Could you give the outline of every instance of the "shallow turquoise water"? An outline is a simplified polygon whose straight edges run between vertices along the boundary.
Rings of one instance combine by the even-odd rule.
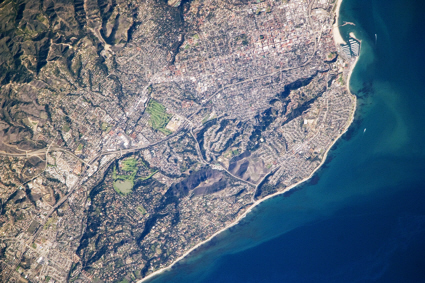
[[[397,282],[425,282],[425,150],[425,56],[423,52],[425,40],[422,21],[425,5],[424,1],[406,0],[344,0],[341,9],[341,21],[355,22],[356,26],[345,26],[340,30],[344,37],[352,30],[362,42],[361,56],[352,76],[351,88],[360,100],[356,119],[349,131],[334,147],[326,164],[318,174],[319,180],[317,184],[306,184],[289,195],[276,197],[258,206],[243,222],[217,237],[207,246],[201,249],[169,271],[156,278],[151,282]]]

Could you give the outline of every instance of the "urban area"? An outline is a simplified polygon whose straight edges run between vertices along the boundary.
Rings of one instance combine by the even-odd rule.
[[[255,204],[270,195],[280,193],[308,178],[322,165],[330,148],[345,132],[352,121],[357,101],[347,88],[349,73],[360,51],[360,42],[352,37],[345,45],[335,44],[333,30],[338,25],[335,18],[336,0],[168,0],[128,0],[23,1],[7,0],[0,3],[1,84],[0,91],[0,196],[0,282],[138,282],[158,270],[168,267],[198,244],[235,222]]]

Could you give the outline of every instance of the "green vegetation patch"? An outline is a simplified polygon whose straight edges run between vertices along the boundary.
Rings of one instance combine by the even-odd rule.
[[[43,228],[44,229],[46,229],[50,227],[55,219],[52,217],[48,219]]]
[[[36,17],[39,22],[43,23],[46,27],[49,26],[49,20],[42,14],[37,14],[37,16]]]
[[[136,280],[137,279],[134,273],[132,272],[128,272],[127,275],[128,276],[133,280]]]
[[[141,271],[140,270],[136,270],[134,273],[136,277],[137,278],[141,278]]]
[[[147,176],[145,177],[140,177],[139,180],[144,181],[150,179],[153,175],[157,173],[159,171],[155,171],[153,172]]]
[[[209,120],[210,114],[208,114],[202,119],[201,123],[203,124],[207,122]]]
[[[141,205],[137,207],[138,212],[142,214],[143,215],[145,215],[147,213],[145,209],[145,208]]]
[[[108,123],[104,122],[102,122],[101,126],[101,130],[105,132],[108,132],[111,128],[111,127]]]
[[[143,165],[144,167],[149,168],[143,162],[142,160],[138,160],[133,157],[129,157],[121,162],[121,170],[127,172],[126,174],[119,175],[115,166],[114,166],[112,174],[113,184],[114,190],[121,195],[124,196],[131,193],[135,183],[136,175],[139,170],[139,165]],[[154,171],[145,177],[139,177],[138,179],[142,181],[146,180],[152,177],[158,171]]]
[[[62,131],[66,133],[67,132],[70,130],[70,126],[68,124],[64,124],[62,128]]]
[[[113,174],[112,179],[113,177],[113,186],[115,191],[121,195],[125,196],[130,193],[132,192],[132,188],[134,187],[134,182],[135,176],[137,172],[137,168],[129,175],[117,175],[116,169],[114,166]]]
[[[137,171],[137,165],[138,163],[136,159],[134,158],[126,158],[122,163],[122,170],[127,171],[132,171],[130,172]]]
[[[150,126],[154,129],[159,131],[167,135],[171,134],[171,131],[165,129],[166,126],[171,119],[172,115],[168,113],[166,113],[166,108],[160,103],[152,99],[151,99],[146,110],[150,115],[150,121],[149,119]]]
[[[115,191],[120,194],[125,196],[126,195],[132,192],[132,189],[134,185],[134,182],[131,180],[118,180],[113,183],[113,184]]]
[[[122,170],[131,173],[128,175],[118,175],[117,172],[116,167],[114,167],[112,177],[114,181],[113,186],[116,192],[124,196],[132,192],[132,188],[134,187],[134,182],[138,169],[138,161],[134,158],[130,157],[122,161],[121,166],[122,164]]]
[[[27,231],[27,233],[32,234],[35,232],[40,225],[37,221],[34,220],[31,224]]]

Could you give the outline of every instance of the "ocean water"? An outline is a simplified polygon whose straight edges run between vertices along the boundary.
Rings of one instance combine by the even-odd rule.
[[[344,21],[354,22],[355,26],[348,25],[341,28],[341,33],[346,39],[349,32],[354,32],[362,42],[361,56],[352,76],[350,87],[358,97],[358,110],[355,121],[347,133],[332,149],[326,163],[313,179],[288,194],[271,199],[261,204],[238,225],[223,233],[168,271],[155,278],[149,282],[362,282],[425,282],[425,51],[425,35],[423,17],[425,10],[425,1],[415,0],[344,0],[341,7],[340,24]]]

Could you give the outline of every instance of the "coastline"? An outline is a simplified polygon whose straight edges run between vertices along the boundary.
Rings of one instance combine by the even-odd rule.
[[[336,13],[335,22],[333,25],[332,30],[334,42],[337,47],[341,44],[343,45],[347,44],[342,37],[340,33],[338,24],[339,20],[339,15],[340,7],[342,3],[343,0],[338,0],[337,4],[336,5]]]
[[[285,193],[307,181],[322,167],[326,160],[329,152],[335,144],[347,131],[354,120],[357,104],[357,97],[350,92],[350,82],[351,76],[360,56],[359,54],[351,65],[346,80],[347,81],[346,86],[348,92],[352,99],[353,107],[351,115],[345,126],[343,131],[335,138],[324,154],[320,164],[313,170],[311,174],[300,181],[288,187],[283,190],[267,196],[260,200],[255,201],[245,212],[238,217],[230,224],[226,226],[207,238],[207,239],[197,244],[190,249],[168,266],[155,271],[147,276],[136,282],[138,283],[142,283],[170,269],[180,261],[187,257],[188,255],[201,246],[211,241],[215,237],[221,233],[236,225],[252,211],[256,206],[269,199]],[[333,27],[333,36],[336,47],[338,48],[340,44],[346,44],[339,31],[338,22],[340,6],[343,0],[338,0],[336,7],[336,16],[335,23]],[[350,33],[353,38],[355,38],[354,34]]]
[[[358,55],[352,64],[351,63],[350,69],[347,75],[347,82],[346,87],[347,85],[347,91],[355,98],[355,102],[357,100],[356,96],[351,93],[350,90],[349,85],[350,87],[350,81],[352,73],[357,63],[359,58],[360,58],[360,53],[359,56]],[[361,49],[361,40],[358,39],[353,32],[351,32],[349,33],[350,37],[351,37],[359,41],[360,43],[360,51]],[[356,109],[356,103],[355,106],[354,113]],[[351,122],[350,123],[351,125]]]

